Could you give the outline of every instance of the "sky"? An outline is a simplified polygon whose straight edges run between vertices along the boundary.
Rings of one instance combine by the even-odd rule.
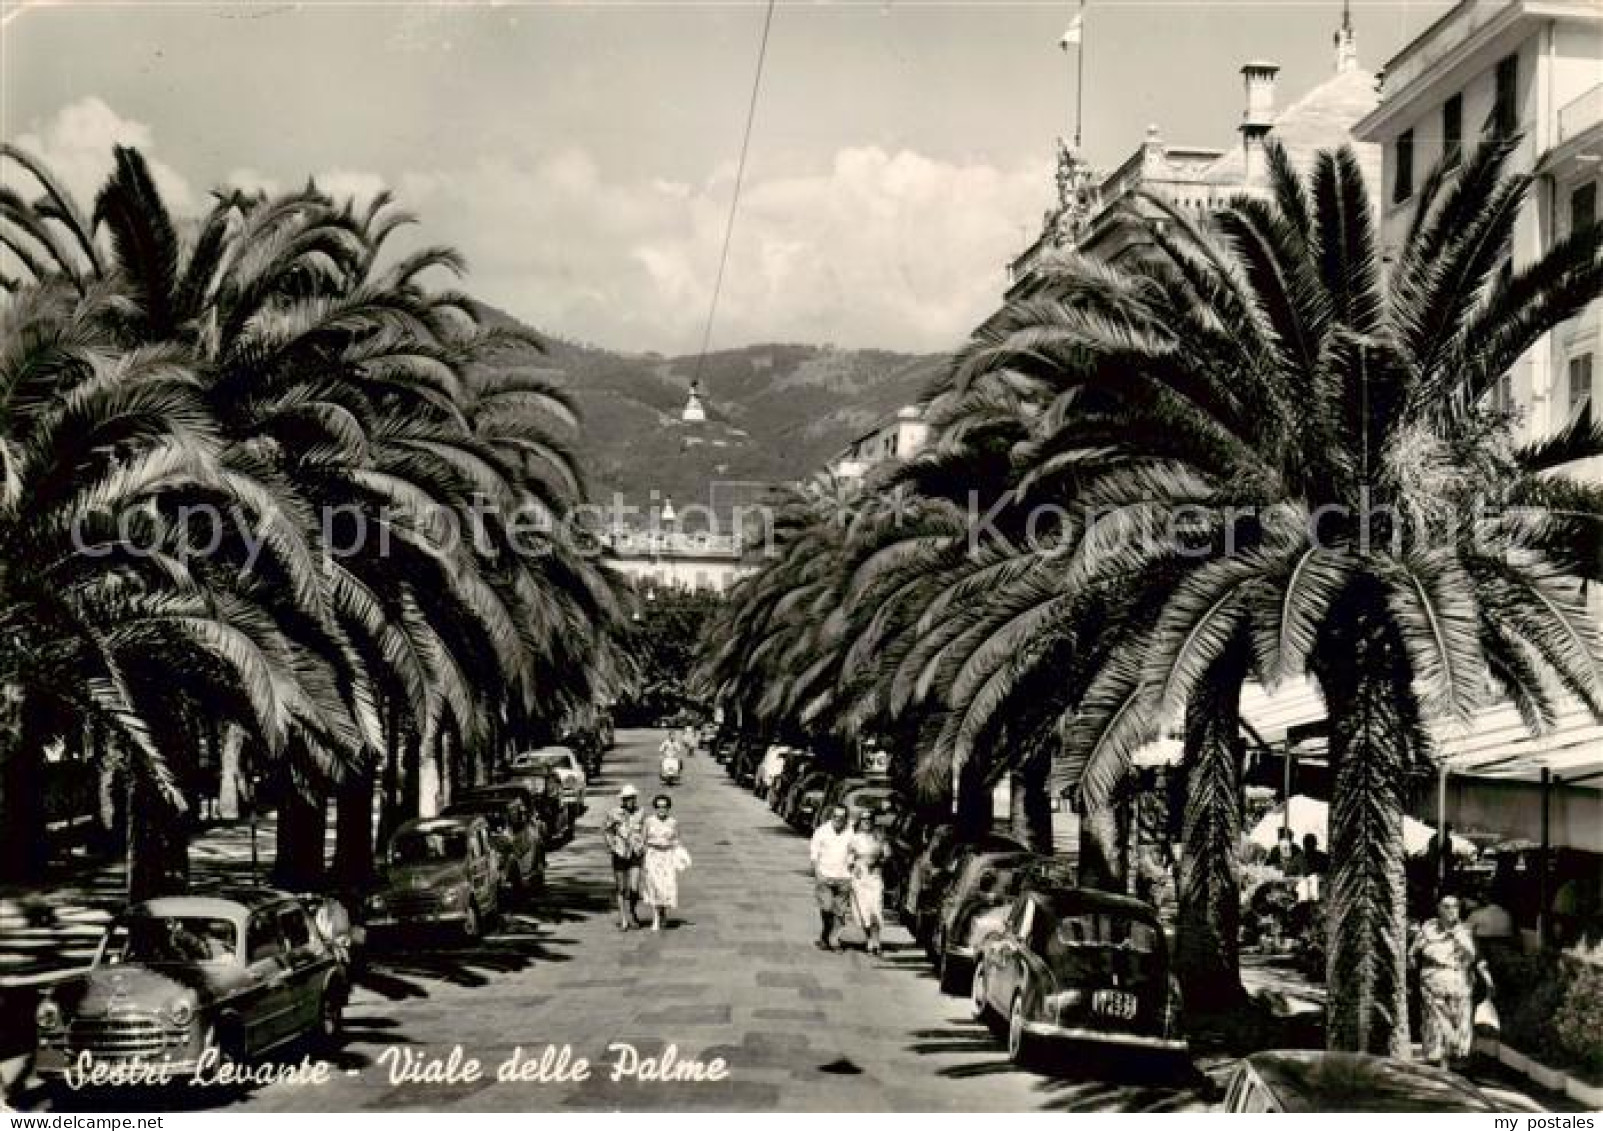
[[[386,185],[422,220],[409,239],[458,246],[470,263],[465,288],[547,332],[628,351],[693,352],[701,343],[722,244],[764,16],[763,3],[345,2],[0,0],[0,136],[44,157],[86,200],[111,163],[112,144],[136,144],[151,161],[172,210],[194,215],[218,185],[288,189],[314,177],[324,189],[365,199]],[[774,13],[729,261],[711,348],[783,341],[922,351],[953,348],[997,304],[1007,261],[1035,236],[1052,197],[1053,139],[1072,130],[1075,55],[1057,47],[1076,2],[779,2]],[[1088,158],[1105,169],[1129,156],[1152,124],[1166,140],[1222,148],[1236,143],[1242,105],[1241,62],[1265,58],[1279,63],[1282,106],[1329,75],[1341,0],[1089,0],[1083,27],[1083,131]],[[1433,0],[1357,0],[1352,9],[1363,66],[1373,70],[1451,5]]]

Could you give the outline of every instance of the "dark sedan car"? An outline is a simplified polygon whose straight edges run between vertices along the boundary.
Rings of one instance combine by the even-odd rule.
[[[175,1077],[217,1067],[217,1060],[250,1061],[305,1035],[331,1042],[337,1037],[348,992],[347,972],[333,944],[319,930],[306,906],[294,896],[269,889],[245,889],[208,896],[164,897],[133,905],[111,922],[88,973],[52,988],[39,1003],[35,1019],[38,1044],[36,1070],[45,1079],[57,1078],[87,1055],[94,1064],[159,1069]]]
[[[1008,851],[979,853],[968,858],[943,900],[939,919],[932,932],[931,951],[943,993],[968,994],[979,945],[1004,927],[1010,906],[1025,887],[1047,890],[1074,888],[1077,881],[1077,866],[1071,858]]]
[[[965,838],[954,832],[933,839],[929,849],[916,866],[904,905],[908,907],[907,926],[916,939],[927,946],[936,923],[948,888],[969,857],[981,853],[1028,853],[1027,846],[1012,838],[998,834],[988,834],[975,838]]]
[[[511,905],[521,904],[529,891],[543,885],[546,867],[546,854],[541,822],[531,814],[529,803],[518,796],[477,794],[470,790],[466,795],[443,810],[441,815],[447,817],[482,817],[489,826],[491,843],[499,855],[503,902]]]
[[[1017,1063],[1029,1062],[1043,1041],[1082,1042],[1183,1054],[1187,1046],[1181,1032],[1181,998],[1178,984],[1171,974],[1163,931],[1151,907],[1133,898],[1086,889],[1028,888],[1014,900],[1002,929],[981,945],[970,992],[977,1019],[1005,1019],[1008,1055]]]
[[[1472,1083],[1452,1073],[1429,1065],[1363,1054],[1302,1050],[1285,1050],[1256,1053],[1240,1062],[1226,1087],[1224,1109],[1229,1112],[1252,1113],[1367,1112],[1495,1112],[1501,1110]]]

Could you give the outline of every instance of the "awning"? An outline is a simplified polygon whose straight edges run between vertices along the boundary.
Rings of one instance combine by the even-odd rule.
[[[1305,834],[1315,835],[1321,848],[1329,849],[1328,803],[1302,795],[1294,795],[1290,800],[1290,828],[1299,846]],[[1251,831],[1250,838],[1254,843],[1266,849],[1276,846],[1283,823],[1284,806],[1276,805]],[[1408,855],[1420,855],[1427,851],[1436,830],[1421,821],[1404,816],[1404,848]],[[1455,854],[1473,857],[1477,851],[1473,842],[1455,834],[1452,839]]]

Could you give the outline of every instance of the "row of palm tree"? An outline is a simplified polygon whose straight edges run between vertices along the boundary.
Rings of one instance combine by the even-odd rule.
[[[779,516],[770,561],[740,588],[705,642],[702,678],[752,729],[894,734],[925,796],[956,807],[958,820],[988,821],[984,799],[1005,775],[1037,797],[1050,765],[1073,783],[1103,847],[1139,749],[1168,733],[1181,738],[1185,790],[1176,961],[1191,1009],[1227,1006],[1240,995],[1237,931],[1244,760],[1242,687],[1310,677],[1325,701],[1333,777],[1327,936],[1331,1047],[1407,1055],[1403,809],[1415,775],[1433,770],[1427,722],[1509,700],[1534,731],[1552,725],[1566,696],[1603,718],[1603,654],[1584,588],[1599,579],[1603,487],[1566,476],[1565,464],[1603,452],[1603,435],[1585,414],[1539,443],[1517,443],[1519,419],[1497,407],[1496,384],[1541,337],[1603,293],[1603,229],[1578,230],[1520,269],[1509,264],[1513,228],[1532,178],[1507,171],[1511,143],[1489,142],[1452,174],[1439,171],[1423,186],[1406,239],[1383,264],[1368,188],[1349,148],[1322,153],[1305,172],[1271,147],[1268,193],[1239,197],[1201,224],[1153,197],[1139,255],[1113,265],[1067,251],[1045,266],[959,352],[927,404],[935,434],[928,452],[852,495],[815,487]],[[1116,851],[1090,858],[1091,878],[1120,883]]]
[[[5,298],[0,312],[0,682],[0,865],[16,876],[38,875],[46,842],[40,801],[47,749],[93,760],[128,787],[133,893],[145,896],[186,882],[185,819],[199,762],[242,747],[246,766],[267,777],[279,810],[277,878],[293,887],[362,886],[372,874],[375,786],[388,822],[433,809],[454,783],[482,779],[506,747],[609,691],[621,675],[615,582],[566,523],[584,494],[571,400],[550,374],[509,365],[513,334],[485,328],[467,295],[423,281],[462,273],[461,256],[442,246],[396,254],[393,238],[415,220],[383,192],[362,208],[308,187],[274,195],[220,191],[198,220],[172,216],[138,151],[117,147],[114,168],[87,211],[41,162],[9,145],[0,154],[26,190],[0,189]],[[322,859],[328,803],[338,798],[334,875]]]

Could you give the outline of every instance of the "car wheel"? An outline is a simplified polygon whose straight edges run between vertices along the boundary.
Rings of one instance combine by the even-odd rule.
[[[1025,1023],[1022,994],[1015,994],[1009,1010],[1007,1040],[1007,1049],[1009,1058],[1015,1065],[1028,1066],[1032,1061],[1033,1046],[1029,1035],[1024,1028]]]
[[[982,1023],[988,1023],[990,1019],[990,1010],[987,1002],[983,966],[977,966],[970,988],[970,995],[973,1019]]]
[[[462,934],[467,941],[477,941],[482,935],[482,923],[480,913],[476,901],[470,899],[462,924]]]

